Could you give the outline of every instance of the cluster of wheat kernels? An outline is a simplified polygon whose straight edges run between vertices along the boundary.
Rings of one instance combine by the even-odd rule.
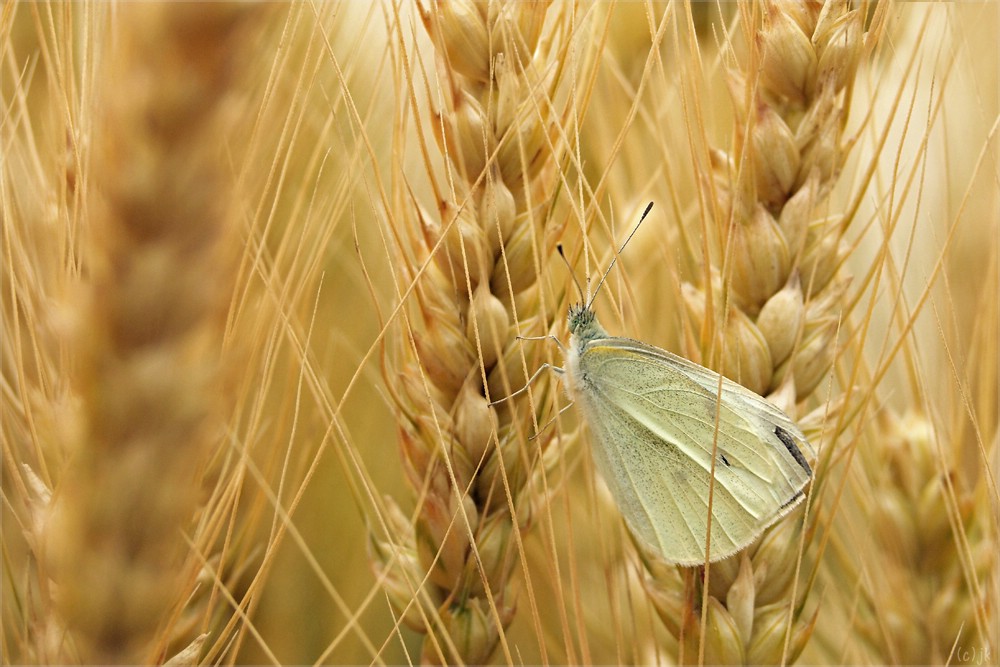
[[[37,442],[39,456],[16,471],[33,491],[28,541],[39,566],[39,612],[28,656],[41,662],[144,663],[163,660],[196,638],[181,616],[199,604],[193,597],[203,562],[184,536],[198,544],[197,529],[211,478],[205,469],[222,441],[226,408],[221,391],[229,369],[220,351],[238,254],[230,169],[214,136],[234,118],[233,92],[240,31],[257,12],[251,8],[218,3],[202,9],[133,4],[117,14],[115,39],[94,54],[103,70],[93,97],[103,113],[70,126],[66,170],[66,208],[83,222],[71,262],[79,262],[74,280],[37,310],[25,309],[33,326],[51,326],[49,306],[66,298],[63,351],[68,361],[63,369],[75,399],[51,417],[62,422],[58,439]]]
[[[423,660],[480,662],[490,658],[514,612],[513,570],[519,559],[517,532],[527,527],[537,495],[531,476],[542,474],[539,453],[545,451],[551,432],[528,444],[527,437],[537,429],[536,412],[546,393],[544,381],[532,386],[534,396],[520,395],[491,410],[489,403],[524,385],[528,376],[518,336],[547,332],[553,311],[543,312],[539,277],[562,227],[550,214],[564,142],[564,112],[555,102],[571,26],[572,4],[550,11],[550,3],[444,2],[421,7],[421,18],[435,50],[432,84],[441,89],[418,114],[432,113],[433,149],[445,158],[443,170],[425,162],[435,201],[424,204],[411,196],[409,182],[399,181],[392,224],[407,241],[398,253],[400,283],[413,286],[415,307],[408,317],[386,375],[400,416],[400,439],[404,470],[416,496],[417,516],[412,530],[398,513],[395,533],[375,540],[376,562],[409,626],[426,633]]]
[[[775,2],[739,7],[744,53],[731,53],[727,75],[736,112],[732,147],[711,150],[711,174],[700,181],[707,211],[703,229],[710,250],[699,284],[685,283],[681,289],[694,339],[699,342],[702,362],[763,395],[772,391],[790,412],[828,375],[836,354],[835,342],[848,281],[837,272],[847,249],[841,241],[848,222],[843,214],[831,209],[829,196],[843,163],[842,137],[852,79],[863,54],[870,51],[881,30],[876,23],[865,29],[862,11],[838,2]],[[746,552],[694,578],[694,591],[684,589],[683,580],[653,565],[646,584],[667,626],[681,641],[682,660],[749,664],[794,660],[805,645],[812,628],[809,618],[800,618],[804,590],[798,578],[803,510],[801,506]]]

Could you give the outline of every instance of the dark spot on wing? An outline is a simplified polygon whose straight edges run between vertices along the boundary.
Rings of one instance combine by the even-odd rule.
[[[780,507],[783,509],[792,505],[796,503],[800,497],[802,497],[804,494],[802,490],[799,490],[785,503]]]
[[[726,455],[720,455],[721,461],[727,466],[731,466],[730,462],[729,462],[725,456]]]
[[[812,475],[812,470],[801,451],[796,444],[790,433],[779,426],[775,426],[775,434],[786,448],[795,461],[803,468],[810,478]]]

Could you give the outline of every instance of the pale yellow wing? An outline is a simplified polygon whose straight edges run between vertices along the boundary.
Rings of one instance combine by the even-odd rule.
[[[670,561],[689,565],[704,562],[714,438],[716,443],[715,482],[713,486],[711,560],[719,560],[749,545],[765,529],[802,499],[802,490],[811,477],[812,449],[794,422],[766,400],[728,380],[724,380],[717,438],[715,434],[718,374],[651,346],[624,338],[609,338],[590,341],[578,361],[577,377],[572,379],[575,397],[593,434],[593,457],[632,531]]]

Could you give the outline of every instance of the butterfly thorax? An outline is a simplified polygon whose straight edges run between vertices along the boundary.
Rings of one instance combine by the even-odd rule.
[[[595,312],[585,303],[575,303],[568,309],[568,327],[570,334],[570,345],[566,352],[565,364],[566,376],[566,390],[571,399],[576,400],[582,397],[580,393],[587,384],[587,377],[580,367],[581,360],[589,344],[596,339],[607,337],[606,333],[597,321]]]

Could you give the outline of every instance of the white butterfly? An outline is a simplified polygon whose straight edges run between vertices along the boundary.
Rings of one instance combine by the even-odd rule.
[[[712,489],[710,561],[721,560],[749,546],[767,528],[801,501],[812,473],[808,460],[815,456],[812,448],[794,422],[775,406],[753,392],[723,377],[716,373],[683,358],[639,341],[609,335],[600,325],[590,305],[581,303],[569,308],[570,347],[567,352],[564,373],[569,394],[575,400],[592,435],[591,451],[598,469],[633,534],[662,556],[665,561],[685,565],[705,563],[709,516],[709,494]]]
[[[805,495],[803,489],[813,476],[809,462],[816,454],[797,425],[784,413],[761,396],[700,365],[643,342],[609,335],[598,322],[590,299],[570,307],[568,317],[571,338],[563,369],[556,368],[591,432],[593,458],[632,533],[667,562],[693,566],[707,561],[719,561],[749,546],[767,528],[797,505]],[[595,290],[595,296],[614,264],[614,260]]]

